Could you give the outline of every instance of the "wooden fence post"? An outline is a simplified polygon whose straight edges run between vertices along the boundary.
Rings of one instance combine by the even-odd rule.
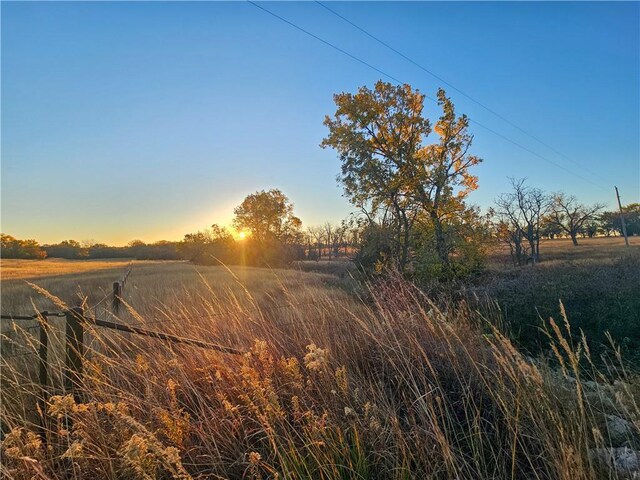
[[[39,346],[38,350],[39,364],[39,380],[41,391],[38,398],[39,418],[39,425],[40,435],[46,445],[47,417],[46,412],[49,395],[47,354],[48,356],[48,330],[47,311],[40,313],[38,319],[40,323],[39,334]]]
[[[74,399],[79,403],[81,400],[81,388],[82,380],[84,348],[83,337],[84,332],[83,317],[84,312],[82,307],[74,307],[66,312],[66,361],[65,388],[66,392],[73,392]]]
[[[113,294],[112,309],[113,313],[118,314],[121,302],[122,292],[122,284],[119,280],[113,283]]]

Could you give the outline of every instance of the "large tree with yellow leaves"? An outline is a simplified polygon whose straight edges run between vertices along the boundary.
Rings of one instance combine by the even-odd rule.
[[[447,238],[446,224],[454,223],[466,210],[464,200],[469,193],[477,188],[477,179],[468,169],[481,162],[479,158],[468,153],[473,137],[468,132],[469,119],[464,115],[458,116],[451,101],[442,89],[438,91],[437,102],[443,111],[434,128],[439,137],[437,142],[428,145],[427,138],[431,132],[431,124],[423,114],[425,96],[408,85],[396,86],[379,80],[373,90],[362,86],[356,94],[342,93],[333,96],[338,109],[333,117],[326,116],[324,123],[329,128],[329,135],[320,143],[323,148],[330,147],[336,150],[342,163],[339,179],[349,200],[365,212],[371,221],[377,218],[394,232],[398,266],[404,270],[409,260],[412,233],[416,225],[429,226],[433,231],[437,255],[442,263],[448,266],[452,245]]]

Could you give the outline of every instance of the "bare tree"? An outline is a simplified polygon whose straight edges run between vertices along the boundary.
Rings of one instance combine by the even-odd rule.
[[[307,230],[308,234],[310,238],[314,243],[317,249],[317,259],[320,260],[322,256],[322,250],[324,234],[323,228],[319,226],[310,226]]]
[[[496,201],[497,210],[503,235],[512,248],[512,254],[519,265],[530,259],[534,263],[539,262],[542,217],[550,208],[551,200],[541,189],[525,186],[525,179],[517,179],[510,179],[513,188],[512,192],[500,195]]]
[[[340,223],[336,228],[336,254],[338,254],[340,247],[344,247],[344,255],[347,256],[348,238],[349,224],[348,220],[344,219]]]
[[[596,218],[598,213],[604,208],[604,204],[596,204],[589,206],[579,203],[575,196],[567,195],[561,191],[553,195],[553,200],[551,208],[551,219],[557,226],[571,237],[574,246],[578,246],[577,236],[584,224]]]

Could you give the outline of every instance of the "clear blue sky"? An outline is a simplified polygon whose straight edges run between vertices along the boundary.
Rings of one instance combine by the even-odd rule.
[[[234,206],[252,191],[278,187],[290,197],[305,225],[341,219],[351,210],[335,180],[340,167],[334,152],[317,146],[325,134],[324,115],[335,112],[332,94],[375,83],[382,76],[247,3],[2,3],[2,232],[48,243],[70,238],[120,244],[137,237],[146,241],[181,238],[183,234],[216,223],[229,224]],[[640,201],[640,12],[639,3],[334,3],[329,6],[579,163],[567,161],[450,89],[458,110],[600,186],[583,181],[474,125],[474,152],[486,161],[477,169],[481,184],[470,200],[486,208],[508,186],[507,176],[528,177],[530,184],[551,191],[562,189],[586,202],[614,204],[613,185],[617,183],[625,202]],[[442,84],[314,3],[264,3],[267,8],[432,96]],[[435,104],[426,103],[428,117],[437,118]]]

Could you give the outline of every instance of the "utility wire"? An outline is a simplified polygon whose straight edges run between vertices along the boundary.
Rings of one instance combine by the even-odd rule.
[[[382,70],[361,59],[337,46],[286,19],[250,0],[246,0],[251,4],[287,24],[306,34],[356,61],[391,79],[400,84],[405,83]],[[431,100],[435,101],[436,100],[428,96]]]
[[[530,133],[501,114],[471,96],[414,60],[358,25],[348,19],[320,1],[316,0],[316,3],[342,20],[355,28],[385,47],[403,58],[457,92],[481,107],[503,121],[539,143],[563,158],[573,163],[600,180],[605,180],[599,175],[578,162],[568,157],[553,147],[536,136]]]
[[[334,44],[322,38],[299,26],[279,15],[265,8],[251,0],[247,0],[250,4],[274,17],[313,38],[345,55],[379,73],[399,84],[405,83],[392,75],[348,52]],[[602,185],[595,183],[587,178],[568,169],[560,164],[529,149],[477,121],[469,119],[471,122],[490,132],[512,144],[522,149],[578,178],[599,188],[605,189]],[[437,100],[427,95],[424,95],[430,100],[437,103]]]

